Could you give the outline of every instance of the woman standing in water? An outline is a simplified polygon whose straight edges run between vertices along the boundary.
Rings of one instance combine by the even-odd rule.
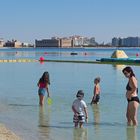
[[[139,102],[138,93],[137,80],[133,71],[131,67],[125,67],[122,71],[126,78],[128,78],[128,82],[126,88],[126,97],[128,102],[126,115],[127,119],[128,126],[129,125],[131,125],[131,121],[135,127],[136,126],[138,125],[137,116],[138,109],[140,101]]]
[[[46,90],[48,95],[46,96],[50,97],[50,95],[48,85],[50,85],[49,73],[48,72],[44,72],[42,76],[39,80],[37,86],[38,84],[39,89],[38,90],[39,100],[39,104],[42,106],[44,103],[45,91],[46,93]]]

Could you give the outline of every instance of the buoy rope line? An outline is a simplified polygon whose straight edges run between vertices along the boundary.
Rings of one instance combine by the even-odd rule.
[[[0,59],[0,63],[5,63],[12,62],[10,63],[19,62],[38,62],[38,60],[32,59]]]

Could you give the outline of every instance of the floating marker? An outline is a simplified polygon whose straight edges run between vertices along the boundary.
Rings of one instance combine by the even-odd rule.
[[[140,56],[138,55],[140,54],[136,53],[136,57]]]
[[[40,61],[44,61],[44,57],[40,57]]]

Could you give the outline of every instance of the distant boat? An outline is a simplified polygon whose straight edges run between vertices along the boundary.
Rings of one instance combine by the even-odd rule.
[[[69,53],[72,55],[77,55],[79,53],[73,52]]]

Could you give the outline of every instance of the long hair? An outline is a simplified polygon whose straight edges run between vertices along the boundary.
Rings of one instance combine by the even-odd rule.
[[[49,72],[45,71],[47,72],[44,72],[42,76],[39,81],[39,82],[43,82],[44,83],[45,82],[49,84],[50,86],[50,81]]]
[[[134,76],[135,78],[135,75],[131,67],[126,67],[122,70],[123,74],[125,71],[129,73],[130,73],[130,77]]]

